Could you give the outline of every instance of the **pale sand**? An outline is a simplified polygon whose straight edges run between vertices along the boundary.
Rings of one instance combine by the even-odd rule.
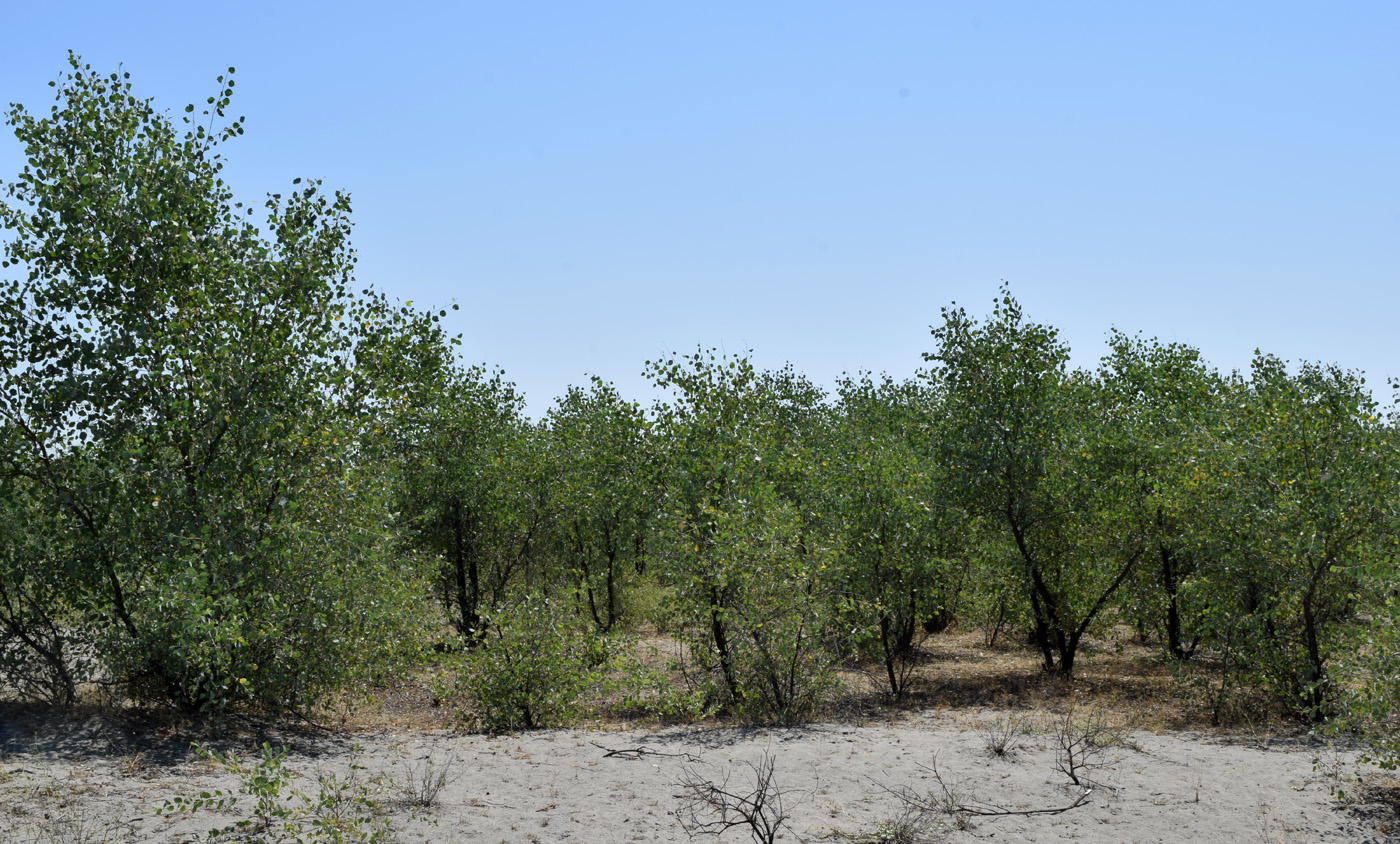
[[[1055,767],[1054,736],[1041,728],[1012,759],[992,758],[976,725],[997,716],[930,713],[885,726],[815,725],[791,729],[679,728],[653,732],[558,730],[494,737],[433,732],[391,732],[327,735],[292,733],[268,738],[291,746],[290,766],[300,774],[293,787],[314,793],[316,769],[344,771],[357,742],[361,766],[403,780],[408,765],[451,760],[457,777],[440,792],[437,806],[416,816],[402,805],[393,807],[392,822],[402,842],[605,842],[689,840],[675,816],[684,768],[740,788],[752,779],[747,764],[771,753],[792,820],[783,841],[813,841],[839,829],[857,833],[898,809],[891,788],[941,793],[926,768],[935,760],[945,783],[967,801],[1021,810],[1065,807],[1080,794]],[[1312,763],[1319,750],[1300,741],[1264,742],[1189,734],[1132,733],[1106,756],[1111,765],[1092,774],[1102,783],[1082,805],[1058,815],[972,818],[972,829],[942,831],[938,840],[1018,842],[1244,842],[1385,841],[1391,807],[1339,805]],[[236,779],[187,753],[184,740],[148,742],[144,752],[133,749],[129,731],[107,724],[32,725],[4,730],[0,763],[0,840],[33,841],[44,811],[50,825],[78,814],[116,840],[179,842],[202,839],[204,830],[233,818],[212,814],[174,820],[156,816],[152,807],[166,797],[237,785]],[[606,755],[607,750],[646,748],[639,758]],[[720,842],[751,841],[746,831],[731,831]],[[224,747],[251,748],[252,737]]]

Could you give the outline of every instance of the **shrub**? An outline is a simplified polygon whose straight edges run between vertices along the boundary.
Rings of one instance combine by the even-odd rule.
[[[648,664],[638,657],[635,643],[625,638],[611,664],[612,674],[608,687],[621,693],[620,707],[625,711],[635,711],[651,717],[688,723],[705,718],[713,713],[708,690],[703,686],[674,682],[667,672]],[[654,647],[647,646],[648,655],[654,661],[660,657]],[[667,665],[668,669],[682,669],[680,660],[673,660]]]
[[[800,545],[798,521],[787,507],[761,508],[742,501],[730,511],[715,515],[719,526],[709,551],[695,560],[696,567],[677,586],[677,616],[683,623],[678,633],[700,674],[694,676],[708,692],[707,699],[722,701],[728,713],[751,721],[791,723],[805,719],[836,687],[834,649],[829,641],[833,600],[824,587],[825,552]]]
[[[483,615],[480,643],[460,656],[455,681],[439,696],[458,701],[462,716],[478,729],[494,733],[566,725],[577,719],[582,711],[581,701],[587,691],[602,681],[602,669],[597,663],[598,644],[570,613],[549,598],[536,594]]]
[[[960,621],[978,629],[986,646],[994,648],[1002,635],[1011,631],[1020,631],[1031,627],[1031,619],[1025,608],[1026,587],[1019,571],[1014,565],[1016,550],[1005,535],[988,532],[983,546],[971,555],[970,570],[960,612]]]

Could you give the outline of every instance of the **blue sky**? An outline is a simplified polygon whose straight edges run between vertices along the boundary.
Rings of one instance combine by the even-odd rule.
[[[1361,369],[1384,402],[1400,363],[1393,327],[1400,318],[1400,3],[583,3],[207,4],[74,2],[8,8],[0,71],[0,100],[45,110],[69,48],[102,70],[124,63],[138,90],[174,112],[215,92],[214,76],[236,65],[235,113],[248,116],[247,134],[228,147],[230,180],[246,200],[309,175],[354,195],[360,281],[421,305],[460,304],[449,329],[462,333],[465,360],[502,366],[540,414],[568,386],[596,373],[646,403],[653,393],[640,374],[645,360],[701,346],[753,351],[760,366],[790,363],[821,384],[857,368],[912,375],[942,307],[953,301],[984,315],[1004,279],[1034,319],[1058,326],[1082,367],[1097,362],[1109,327],[1193,344],[1222,369],[1247,368],[1253,349]],[[21,152],[7,133],[0,141],[0,179],[19,171]]]

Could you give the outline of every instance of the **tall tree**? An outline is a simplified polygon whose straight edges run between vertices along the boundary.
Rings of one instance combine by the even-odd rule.
[[[438,560],[438,592],[452,624],[469,642],[480,635],[482,612],[502,602],[527,569],[542,537],[548,518],[545,483],[537,433],[524,414],[524,398],[502,374],[475,367],[449,369],[440,388],[416,409],[396,432],[400,460],[399,507],[419,547]]]
[[[1398,482],[1392,439],[1361,376],[1338,367],[1304,363],[1292,374],[1280,358],[1257,354],[1248,383],[1240,383],[1232,399],[1236,409],[1220,432],[1218,471],[1198,478],[1215,504],[1215,522],[1209,526],[1225,568],[1215,585],[1219,601],[1230,610],[1216,614],[1217,625],[1227,625],[1240,642],[1240,654],[1250,671],[1281,692],[1297,713],[1318,721],[1328,715],[1336,694],[1328,669],[1336,648],[1358,611],[1367,571],[1392,555],[1396,532],[1393,503]]]
[[[932,331],[939,348],[924,358],[936,365],[931,374],[947,390],[945,454],[963,502],[975,514],[1003,525],[1015,544],[1045,668],[1071,675],[1080,643],[1146,551],[1145,538],[1124,519],[1124,499],[1140,493],[1125,477],[1121,444],[1105,436],[1108,409],[1094,381],[1084,374],[1067,370],[1068,351],[1053,328],[1024,320],[1020,305],[1004,290],[989,320],[981,325],[957,308],[943,310],[944,324]]]
[[[648,421],[637,404],[623,400],[613,385],[594,378],[589,389],[571,387],[546,418],[552,472],[559,553],[595,627],[604,633],[613,630],[623,612],[623,591],[631,576],[644,570],[645,539],[654,517],[655,501]]]
[[[671,403],[658,403],[655,411],[659,448],[664,452],[662,530],[669,543],[669,575],[692,650],[718,677],[721,703],[729,710],[759,718],[796,719],[816,704],[834,679],[824,641],[830,606],[820,575],[826,550],[813,544],[801,513],[784,490],[802,487],[802,420],[810,419],[820,393],[789,370],[761,374],[746,356],[730,358],[702,350],[647,364],[647,374],[658,387],[672,391]]]
[[[0,206],[0,225],[9,234],[2,265],[20,273],[0,288],[0,420],[13,439],[0,471],[26,480],[53,525],[71,574],[58,590],[80,614],[72,626],[90,638],[109,678],[125,679],[135,694],[209,710],[246,700],[268,708],[304,708],[365,664],[365,648],[397,639],[414,575],[395,569],[384,486],[355,456],[375,406],[387,398],[360,353],[383,359],[384,339],[418,318],[353,290],[349,197],[297,179],[290,194],[268,196],[261,231],[223,181],[222,145],[243,133],[243,120],[226,117],[233,90],[232,68],[200,114],[189,105],[182,125],[134,94],[126,73],[101,74],[70,55],[70,70],[55,84],[55,104],[43,118],[14,105],[7,118],[28,159]]]
[[[866,376],[838,381],[839,400],[817,474],[827,497],[823,507],[837,536],[837,571],[848,612],[864,649],[883,663],[890,695],[897,699],[905,692],[914,663],[916,639],[927,622],[951,616],[961,582],[959,556],[967,529],[965,513],[949,499],[936,456],[937,435],[935,425],[942,411],[936,393],[926,384],[894,381],[887,376],[877,382]]]

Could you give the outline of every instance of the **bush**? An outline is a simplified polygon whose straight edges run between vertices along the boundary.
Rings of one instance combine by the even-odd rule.
[[[23,700],[65,705],[76,701],[78,685],[90,676],[92,665],[92,642],[74,627],[81,614],[73,604],[71,558],[55,526],[35,499],[33,485],[23,478],[12,478],[0,483],[0,689]]]
[[[352,684],[380,681],[418,656],[423,635],[427,573],[413,559],[396,555],[385,499],[370,478],[360,476],[299,495],[299,517],[274,527],[260,548],[244,556],[219,561],[227,577],[237,571],[241,588],[222,592],[211,585],[215,577],[193,565],[175,568],[160,587],[130,603],[133,616],[141,621],[134,636],[118,629],[106,642],[107,668],[115,677],[130,678],[129,687],[138,700],[167,701],[213,713],[235,706],[270,713],[309,712]]]
[[[990,648],[995,646],[1001,635],[1010,631],[1023,631],[1032,625],[1025,608],[1027,587],[1014,564],[1016,551],[1004,537],[993,534],[987,537],[984,546],[971,556],[970,569],[960,611],[960,621],[981,631],[984,645]]]
[[[788,507],[757,508],[742,502],[731,511],[716,515],[721,527],[709,552],[693,560],[694,567],[676,587],[676,614],[683,627],[677,632],[700,672],[697,678],[708,690],[708,699],[724,701],[728,713],[753,721],[799,722],[817,708],[838,685],[831,635],[833,599],[824,587],[827,553],[800,545],[800,524]],[[722,649],[714,632],[719,628],[724,632]]]
[[[674,682],[667,671],[683,669],[679,660],[669,661],[666,672],[648,664],[638,656],[636,642],[623,637],[611,664],[613,675],[609,680],[608,687],[621,693],[620,707],[623,711],[638,712],[644,715],[670,721],[689,723],[708,717],[715,711],[709,700],[709,690],[703,686]],[[661,657],[653,646],[648,645],[645,649],[650,660],[654,662]]]
[[[480,643],[460,656],[455,679],[439,696],[458,702],[461,716],[476,728],[493,733],[571,724],[581,715],[584,694],[602,681],[598,641],[559,604],[541,595],[531,595],[511,605],[505,605],[483,616]]]

